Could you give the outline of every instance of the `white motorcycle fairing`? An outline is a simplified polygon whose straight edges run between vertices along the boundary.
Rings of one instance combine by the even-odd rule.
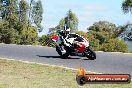
[[[85,56],[90,59],[92,60],[96,59],[96,55],[94,51],[92,51],[89,47],[89,40],[86,38],[80,35],[74,33],[70,33],[72,34],[68,34],[64,39],[62,36],[58,36],[58,38],[54,36],[53,38],[52,36],[52,40],[56,43],[56,50],[60,56],[64,57],[62,58],[66,58],[70,55],[74,55],[73,54],[78,56],[79,55]]]

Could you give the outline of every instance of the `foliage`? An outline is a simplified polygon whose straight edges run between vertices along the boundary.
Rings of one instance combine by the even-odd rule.
[[[32,18],[34,24],[37,26],[39,32],[43,31],[41,30],[43,29],[41,24],[43,16],[41,15],[43,15],[43,11],[42,2],[39,0],[38,1],[33,3],[32,10],[32,16],[33,20]],[[31,0],[31,1],[32,1],[33,0]]]
[[[132,24],[128,24],[125,32],[126,32],[125,35],[126,33],[126,38],[127,40],[131,40],[132,42]]]
[[[132,40],[132,24],[127,24],[123,26],[120,26],[122,33],[121,31],[120,37],[125,40]]]
[[[38,36],[37,31],[35,27],[31,26],[32,27],[28,27],[28,29],[26,29],[22,30],[21,35],[21,40],[20,44],[36,44],[37,40],[38,40]]]
[[[132,0],[124,0],[122,4],[122,9],[125,14],[131,12],[132,14]]]
[[[67,17],[65,17],[60,20],[58,25],[54,28],[50,28],[49,32],[51,32],[52,33],[58,31],[56,30],[60,30],[64,29],[64,27],[66,24],[69,28],[70,26],[71,31],[74,32],[78,30],[78,24],[79,22],[77,17],[75,13],[74,13],[70,10],[69,10],[66,16]]]
[[[115,24],[105,21],[98,21],[100,22],[95,22],[93,25],[88,28],[89,33],[93,34],[96,39],[98,39],[100,44],[101,44],[108,40],[112,38],[114,38],[118,37],[119,34],[117,34],[120,29],[118,27],[117,28]]]
[[[5,20],[10,19],[8,18],[12,15],[16,15],[17,13],[18,6],[17,8],[17,6],[18,0],[0,0],[0,6],[1,10],[0,8],[1,14],[2,19],[7,19]]]
[[[38,39],[38,35],[37,32],[42,30],[42,26],[41,28],[40,24],[42,20],[42,18],[43,10],[42,5],[40,0],[36,1],[32,0],[30,1],[34,1],[34,3],[30,3],[30,6],[31,4],[33,8],[31,9],[28,3],[26,0],[0,0],[0,42],[7,43],[25,44],[34,44],[36,43]],[[33,17],[32,18],[28,15],[31,14],[32,14]],[[33,24],[32,22],[33,19]],[[29,10],[33,10],[31,11]]]
[[[42,46],[46,46],[55,47],[55,45],[53,41],[51,39],[52,36],[56,34],[47,34],[49,35],[44,35],[39,38],[39,41]]]
[[[93,25],[88,28],[89,34],[90,35],[94,37],[92,38],[96,41],[93,41],[98,43],[96,43],[97,47],[94,49],[98,50],[109,51],[117,52],[115,51],[122,52],[126,52],[128,49],[127,43],[126,45],[125,42],[117,39],[116,38],[120,37],[122,33],[126,30],[126,26],[122,26],[116,27],[116,25],[112,23],[105,21],[98,21],[100,22],[95,22]]]
[[[19,23],[20,21],[23,26],[26,24],[28,23],[26,23],[28,19],[27,18],[27,12],[29,7],[26,1],[25,0],[21,0],[19,4]]]
[[[69,25],[67,26],[70,27],[71,31],[77,31],[78,29],[78,19],[75,13],[74,13],[70,10],[69,10],[66,17],[65,18],[65,24]]]
[[[63,17],[59,22],[59,23],[56,28],[57,29],[63,29],[65,25],[65,19]]]
[[[11,43],[19,43],[20,40],[19,37],[18,33],[15,29],[11,28],[9,30],[9,22],[7,21],[1,20],[0,23],[0,42],[3,42],[8,44]]]
[[[109,40],[105,43],[102,44],[101,50],[108,52],[127,52],[128,50],[128,46],[123,40],[115,39],[111,39]]]
[[[119,26],[116,32],[115,37],[119,37],[122,36],[123,32],[125,32],[127,29],[127,25],[123,25]]]
[[[131,14],[132,12],[132,0],[124,0],[122,3],[122,9],[125,14],[130,12]],[[125,27],[125,33],[123,33],[124,35],[123,34],[124,39],[131,40],[132,40],[132,24],[127,24]],[[124,36],[125,36],[125,37],[124,38]]]

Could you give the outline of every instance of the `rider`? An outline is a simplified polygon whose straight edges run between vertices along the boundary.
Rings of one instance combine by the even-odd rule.
[[[65,25],[63,29],[64,30],[62,30],[58,33],[63,37],[65,38],[65,36],[66,38],[69,33],[70,35],[70,29],[65,23]]]
[[[59,35],[60,39],[62,42],[60,46],[64,45],[64,40],[70,33],[70,29],[65,23],[64,29],[59,32]],[[61,50],[63,51],[64,50],[61,46]]]

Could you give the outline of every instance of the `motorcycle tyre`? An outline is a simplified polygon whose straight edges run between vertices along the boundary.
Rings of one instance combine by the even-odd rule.
[[[68,58],[69,54],[70,56],[68,49],[67,49],[65,54],[62,54],[62,53],[59,47],[57,46],[56,45],[56,50],[61,57],[61,58],[65,59]]]

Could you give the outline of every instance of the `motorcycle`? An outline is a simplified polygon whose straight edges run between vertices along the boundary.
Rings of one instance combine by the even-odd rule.
[[[70,33],[72,34],[68,34],[68,36],[66,36],[63,40],[63,42],[61,38],[62,37],[56,36],[58,35],[53,35],[51,39],[56,43],[56,50],[61,57],[64,58],[68,58],[69,55],[74,56],[82,56],[86,57],[91,60],[97,59],[96,58],[96,54],[90,47],[89,40],[86,38],[82,36],[75,33]]]

